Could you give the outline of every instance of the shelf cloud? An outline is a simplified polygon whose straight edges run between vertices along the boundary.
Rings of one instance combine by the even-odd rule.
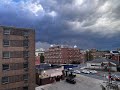
[[[120,46],[120,17],[120,4],[119,0],[0,0],[0,15],[1,19],[0,21],[0,25],[4,25],[20,27],[33,28],[36,30],[36,41],[37,47],[41,46],[42,45],[47,46],[51,44],[59,44],[76,45],[80,48],[97,48],[102,49],[100,48],[108,49],[119,48]]]

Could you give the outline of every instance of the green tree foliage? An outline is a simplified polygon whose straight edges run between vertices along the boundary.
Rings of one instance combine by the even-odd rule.
[[[74,61],[73,60],[71,64],[80,64],[80,62]]]
[[[42,53],[40,56],[40,63],[44,63],[44,55]]]
[[[93,52],[89,51],[86,51],[86,60],[89,61],[93,60],[93,55],[91,53]]]

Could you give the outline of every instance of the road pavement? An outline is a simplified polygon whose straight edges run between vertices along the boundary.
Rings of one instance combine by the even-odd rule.
[[[65,80],[51,84],[52,85],[47,85],[43,87],[41,88],[43,89],[38,88],[40,89],[37,88],[36,90],[101,90],[101,87],[100,86],[102,82],[103,81],[92,78],[82,75],[77,74],[76,78],[75,79],[77,83],[75,84],[71,84],[66,82]]]

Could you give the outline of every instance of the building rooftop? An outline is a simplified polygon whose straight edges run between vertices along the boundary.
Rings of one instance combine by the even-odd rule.
[[[61,65],[57,65],[49,64],[43,64],[43,63],[39,65],[36,65],[36,69],[42,70],[46,70],[50,69],[59,68],[61,67]]]
[[[119,63],[115,60],[108,59],[104,58],[97,58],[99,59],[95,59],[91,61],[88,61],[88,63],[99,63],[106,62],[110,62],[114,63],[118,65]]]
[[[15,29],[20,30],[18,29],[22,30],[20,29],[29,30],[35,30],[31,28],[24,28],[20,27],[18,28],[19,27],[9,26],[0,26],[0,27],[8,29],[12,28],[10,29]]]
[[[42,48],[41,48],[37,49],[36,48],[36,52],[41,52],[46,50]]]

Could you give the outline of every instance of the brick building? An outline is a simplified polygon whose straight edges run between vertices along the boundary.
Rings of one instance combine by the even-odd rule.
[[[35,31],[31,29],[21,28],[12,27],[0,26],[0,90],[35,90]]]
[[[36,49],[35,54],[35,65],[39,65],[41,62],[40,63],[41,59],[40,61],[40,56],[43,56],[44,58],[44,54],[45,50],[41,48],[40,49]]]
[[[95,49],[91,49],[90,52],[92,56],[92,59],[95,59],[105,57],[105,55],[110,53],[110,51],[102,51]]]
[[[120,65],[120,55],[113,55],[112,54],[111,59],[117,61]]]
[[[48,49],[50,50],[45,51],[44,55],[45,57],[45,61],[46,63],[57,64],[69,64],[73,62],[82,63],[84,59],[84,55],[82,53],[81,55],[80,49],[76,48],[72,48],[67,46],[53,46]]]

